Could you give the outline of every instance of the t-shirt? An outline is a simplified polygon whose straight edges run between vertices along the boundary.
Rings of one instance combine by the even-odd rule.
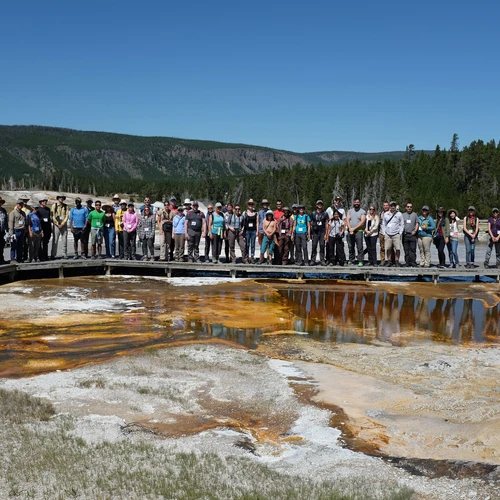
[[[218,215],[214,212],[212,215],[212,234],[217,234],[222,237],[224,225],[224,217],[222,214]]]
[[[357,226],[361,221],[363,215],[366,215],[366,211],[364,209],[360,208],[356,210],[356,209],[353,208],[348,211],[348,214],[350,218],[350,227],[352,228]],[[361,229],[363,228],[358,228]]]
[[[93,229],[102,229],[104,226],[104,220],[106,213],[103,211],[100,211],[94,210],[88,214],[88,221],[90,221],[92,230]]]
[[[81,206],[80,209],[73,207],[70,212],[69,221],[72,222],[74,228],[84,228],[86,224],[88,215],[88,208]]]
[[[330,237],[334,237],[342,234],[342,232],[344,229],[344,222],[340,217],[338,221],[333,219],[328,222],[329,228],[329,235]]]
[[[492,233],[494,237],[497,237],[500,231],[500,219],[495,220],[493,217],[489,217],[488,219],[488,223],[490,224],[491,233]]]
[[[415,212],[409,213],[405,212],[401,215],[403,215],[404,223],[404,233],[407,234],[413,232],[415,229],[415,227],[418,222],[418,216]],[[418,232],[418,228],[417,226],[417,230]]]
[[[35,212],[31,212],[27,217],[29,226],[30,226],[33,232],[37,233],[41,232],[41,222],[39,217],[37,213]]]
[[[200,233],[202,232],[203,224],[205,217],[202,211],[198,210],[199,211],[191,210],[186,214],[187,227],[188,231],[196,232]]]
[[[310,217],[308,215],[304,214],[305,215],[297,215],[296,220],[295,234],[303,234],[307,233],[307,225],[310,221]]]

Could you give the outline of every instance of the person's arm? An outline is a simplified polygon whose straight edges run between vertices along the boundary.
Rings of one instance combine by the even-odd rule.
[[[413,231],[412,229],[412,234],[415,235],[417,235],[419,227],[419,219],[420,218],[416,217],[416,221]]]
[[[213,215],[209,217],[208,226],[209,238],[212,239],[213,239],[212,229],[212,225]]]
[[[307,236],[308,240],[310,239],[311,235],[311,226],[312,226],[310,217],[307,216],[306,222],[307,226]]]
[[[73,225],[74,220],[73,219],[73,209],[71,209],[70,212],[68,222],[68,226],[71,232],[74,232]]]
[[[348,211],[346,218],[346,224],[349,232],[352,232],[352,229],[350,223],[351,221],[350,214]]]
[[[69,216],[69,211],[67,205],[65,208],[65,215],[63,219],[60,223],[60,227],[62,227],[67,224]]]
[[[380,223],[378,215],[375,215],[372,221],[370,232],[370,234],[372,234],[378,231],[379,225]]]
[[[364,214],[361,216],[360,223],[353,229],[356,230],[365,226],[366,222],[366,214]]]
[[[202,233],[201,237],[204,238],[206,237],[206,223],[205,219],[206,219],[204,214],[202,212]]]
[[[404,219],[403,215],[399,212],[399,218],[398,216],[399,223],[399,227],[398,232],[401,236],[403,234],[404,230]]]
[[[476,227],[475,231],[473,235],[473,239],[476,239],[479,232],[479,219],[476,215],[475,220],[476,218]]]

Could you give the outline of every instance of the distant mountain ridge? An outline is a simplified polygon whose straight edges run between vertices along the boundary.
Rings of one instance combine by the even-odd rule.
[[[4,177],[60,171],[87,176],[99,175],[108,178],[151,179],[182,178],[194,178],[208,172],[215,176],[252,174],[275,168],[315,164],[333,165],[355,160],[366,162],[402,158],[405,152],[364,153],[337,151],[298,153],[251,145],[161,137],[147,137],[39,126],[0,126],[0,176]]]

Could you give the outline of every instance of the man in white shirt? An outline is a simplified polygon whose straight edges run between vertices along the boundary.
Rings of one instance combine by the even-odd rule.
[[[394,265],[399,268],[400,264],[399,262],[400,256],[401,238],[404,228],[404,219],[402,214],[398,211],[396,202],[391,201],[389,211],[383,214],[382,223],[383,232],[385,236],[385,246],[387,254],[387,259],[383,266],[390,267],[393,265],[392,258],[393,253],[395,252],[395,261]]]

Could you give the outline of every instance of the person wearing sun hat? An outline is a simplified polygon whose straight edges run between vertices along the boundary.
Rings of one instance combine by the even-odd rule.
[[[0,196],[0,265],[6,264],[4,257],[5,240],[5,236],[8,232],[8,214],[3,205],[5,204],[5,200]]]
[[[27,228],[26,219],[26,215],[23,209],[24,205],[24,201],[22,199],[18,199],[15,208],[10,212],[8,224],[9,230],[9,234],[11,241],[11,246],[10,255],[11,263],[23,262],[25,234]]]
[[[118,257],[123,260],[124,257],[124,241],[123,234],[124,230],[123,217],[127,209],[127,201],[124,199],[120,199],[120,209],[116,212],[115,217],[115,231],[117,235],[118,243]]]
[[[463,226],[464,240],[466,251],[466,263],[465,267],[471,269],[475,268],[474,262],[475,260],[475,246],[479,232],[479,220],[476,213],[475,207],[471,205],[468,208],[468,214],[464,218]]]
[[[258,217],[257,213],[255,211],[255,202],[251,197],[247,202],[247,209],[243,215],[243,223],[245,238],[246,251],[247,255],[247,259],[249,263],[254,264],[255,262],[255,254],[256,240]]]
[[[120,196],[117,194],[115,194],[112,199],[113,204],[112,205],[113,210],[115,213],[116,214],[121,208],[120,200]]]
[[[59,239],[62,240],[63,259],[67,259],[67,235],[68,237],[67,225],[70,210],[68,206],[65,202],[66,196],[59,194],[57,197],[57,202],[51,206],[51,218],[53,225],[53,234],[51,256],[52,260],[56,258]]]
[[[48,197],[43,194],[39,200],[38,200],[40,208],[38,209],[38,213],[41,220],[43,234],[40,247],[40,255],[39,257],[41,261],[47,261],[49,258],[49,242],[51,238],[52,234],[52,230],[51,215],[50,209],[47,205],[48,201]]]

